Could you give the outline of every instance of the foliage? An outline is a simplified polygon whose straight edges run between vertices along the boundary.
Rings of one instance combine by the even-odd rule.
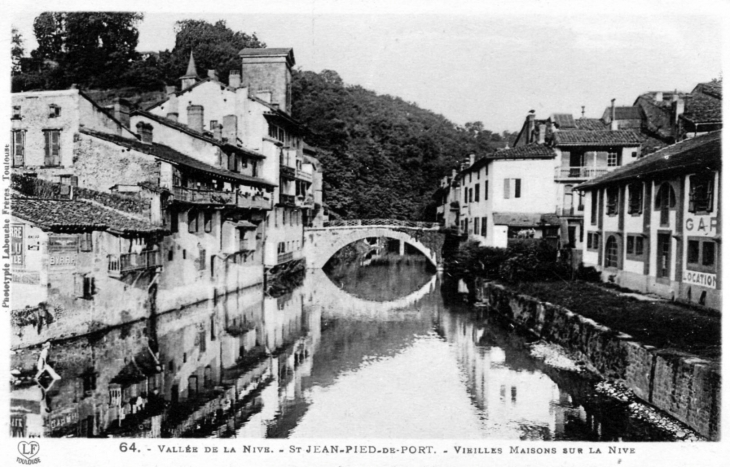
[[[20,73],[21,69],[20,61],[24,54],[24,41],[21,34],[19,32],[14,26],[11,31],[11,71],[12,75],[16,75]]]
[[[483,278],[493,280],[500,280],[513,283],[522,282],[561,280],[571,278],[571,272],[569,264],[558,260],[558,251],[551,243],[542,241],[534,241],[514,242],[506,249],[502,248],[482,247],[476,242],[471,241],[462,245],[455,254],[445,260],[444,268],[446,273],[453,279],[462,279],[470,281],[476,278]]]
[[[321,150],[318,156],[324,167],[324,191],[329,209],[344,218],[362,218],[431,219],[435,218],[435,204],[429,199],[440,178],[447,174],[471,153],[485,154],[494,150],[489,141],[492,136],[480,122],[470,123],[468,130],[451,122],[444,117],[396,97],[376,94],[359,86],[347,86],[335,71],[325,70],[319,73],[308,71],[295,71],[292,85],[293,103],[293,116],[307,127],[306,141]]]
[[[241,70],[241,63],[238,53],[244,48],[257,48],[266,47],[266,44],[258,40],[256,34],[251,35],[241,32],[235,32],[229,28],[223,19],[213,24],[199,20],[183,20],[176,23],[175,27],[176,37],[175,46],[171,52],[161,53],[160,68],[168,84],[179,84],[178,79],[185,74],[191,50],[193,52],[196,65],[198,70],[216,70],[222,82],[228,83],[228,76],[231,70]]]

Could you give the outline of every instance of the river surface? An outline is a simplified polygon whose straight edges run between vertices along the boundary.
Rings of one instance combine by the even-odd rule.
[[[440,278],[415,260],[412,264],[354,267],[331,278],[321,271],[308,271],[301,285],[281,297],[268,297],[259,286],[204,304],[160,316],[153,322],[139,322],[90,337],[52,343],[46,358],[56,375],[44,375],[39,381],[15,381],[11,395],[11,424],[16,435],[90,437],[391,438],[631,441],[661,439],[661,434],[630,418],[624,404],[594,393],[594,383],[584,376],[552,368],[530,355],[530,342],[487,310],[475,311],[457,297],[444,297]],[[39,349],[14,354],[13,366],[27,373],[36,366]]]

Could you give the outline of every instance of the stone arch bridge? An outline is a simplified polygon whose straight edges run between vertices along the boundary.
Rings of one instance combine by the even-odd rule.
[[[440,267],[442,260],[442,250],[445,238],[438,223],[421,222],[385,219],[369,219],[365,220],[346,220],[326,222],[323,227],[305,228],[304,254],[307,259],[308,268],[321,269],[335,253],[347,245],[357,241],[373,237],[384,237],[397,240],[410,245],[422,253],[435,267]]]

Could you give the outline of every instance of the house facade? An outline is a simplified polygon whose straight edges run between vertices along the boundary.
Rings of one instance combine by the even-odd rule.
[[[717,131],[688,139],[662,149],[630,165],[579,185],[577,189],[584,193],[587,208],[584,214],[585,236],[584,265],[593,267],[600,271],[603,279],[634,290],[721,309],[722,276],[721,271],[721,216],[720,212],[721,192],[721,132]]]

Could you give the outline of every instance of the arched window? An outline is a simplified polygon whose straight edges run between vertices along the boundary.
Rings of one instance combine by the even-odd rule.
[[[676,207],[676,197],[673,189],[670,184],[665,182],[659,188],[655,201],[655,209],[660,210],[660,225],[669,225],[669,209]]]
[[[618,244],[614,235],[607,238],[605,249],[605,267],[618,268]]]

